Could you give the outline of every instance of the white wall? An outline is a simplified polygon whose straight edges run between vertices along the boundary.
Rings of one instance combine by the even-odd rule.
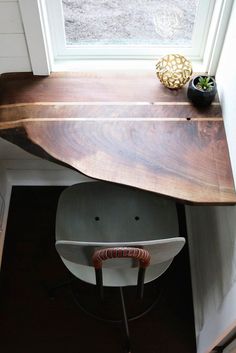
[[[0,161],[3,160],[23,160],[36,159],[38,158],[26,152],[20,148],[13,144],[1,138],[0,139]]]
[[[16,0],[0,0],[0,74],[6,72],[31,71],[31,67],[24,32],[18,1]]]
[[[13,72],[18,72],[31,71],[31,66],[22,21],[19,4],[18,0],[0,0],[0,73]],[[18,147],[0,138],[0,162],[3,160],[35,160],[36,158]]]
[[[0,73],[13,72],[18,72],[31,71],[31,66],[22,21],[19,4],[18,0],[0,0]],[[0,160],[4,159],[35,159],[35,157],[25,152],[21,149],[7,142],[0,138]]]
[[[203,353],[208,352],[221,341],[224,335],[228,333],[236,324],[236,220],[236,206],[203,206],[196,206],[194,207],[187,207],[187,213],[190,249],[190,256],[192,271],[192,275],[194,302],[194,306],[196,317],[196,324],[198,352]]]
[[[5,206],[5,200],[7,192],[7,183],[6,174],[4,168],[3,168],[0,163],[0,235],[3,230],[4,226],[3,222],[4,218]]]
[[[0,160],[0,267],[1,265],[2,255],[3,251],[5,235],[6,226],[7,222],[8,211],[10,200],[11,188],[8,182],[7,177],[6,171]]]
[[[225,40],[223,49],[218,68],[216,78],[218,84],[218,88],[221,104],[223,109],[223,113],[225,126],[229,148],[231,160],[234,176],[234,180],[236,180],[236,118],[235,114],[236,110],[236,86],[235,82],[236,78],[236,3],[234,2],[230,21],[227,34]]]
[[[236,326],[236,206],[220,207],[205,207],[187,207],[188,226],[190,234],[190,252],[195,315],[197,337],[198,353],[203,353],[208,352],[223,339],[224,335],[226,334]],[[234,3],[228,28],[217,72],[216,79],[222,108],[234,177],[236,182],[236,88],[235,84],[236,76],[236,3]]]

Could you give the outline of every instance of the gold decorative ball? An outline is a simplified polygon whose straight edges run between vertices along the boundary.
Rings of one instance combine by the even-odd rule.
[[[157,76],[162,84],[171,89],[177,89],[183,87],[189,80],[192,74],[192,66],[190,61],[183,56],[179,54],[170,54],[165,56],[158,61],[156,65],[156,72]]]

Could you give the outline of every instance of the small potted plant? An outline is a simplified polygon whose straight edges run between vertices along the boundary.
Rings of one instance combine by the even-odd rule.
[[[213,77],[209,76],[197,76],[190,81],[187,93],[188,98],[192,101],[193,104],[199,107],[204,107],[210,105],[214,98],[216,94],[217,90],[216,83]]]

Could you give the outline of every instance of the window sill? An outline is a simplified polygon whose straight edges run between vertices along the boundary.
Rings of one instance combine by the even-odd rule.
[[[51,72],[85,72],[90,71],[88,72],[105,71],[142,71],[155,72],[156,62],[157,64],[158,59],[156,60],[94,60],[74,60],[73,61],[67,60],[54,61],[51,65]],[[193,72],[205,72],[206,69],[201,61],[192,61]]]

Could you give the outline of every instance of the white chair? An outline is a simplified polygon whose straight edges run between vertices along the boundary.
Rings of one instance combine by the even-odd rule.
[[[56,221],[56,248],[65,265],[73,275],[85,282],[98,285],[103,297],[103,286],[120,287],[122,300],[123,296],[122,287],[137,285],[140,298],[143,294],[143,284],[152,281],[161,275],[169,266],[174,258],[185,244],[185,239],[179,236],[179,226],[175,202],[169,199],[165,199],[151,193],[120,185],[102,182],[86,182],[70,186],[62,192],[58,205]],[[123,312],[123,318],[126,326],[127,346],[129,352],[129,336],[125,306]]]

